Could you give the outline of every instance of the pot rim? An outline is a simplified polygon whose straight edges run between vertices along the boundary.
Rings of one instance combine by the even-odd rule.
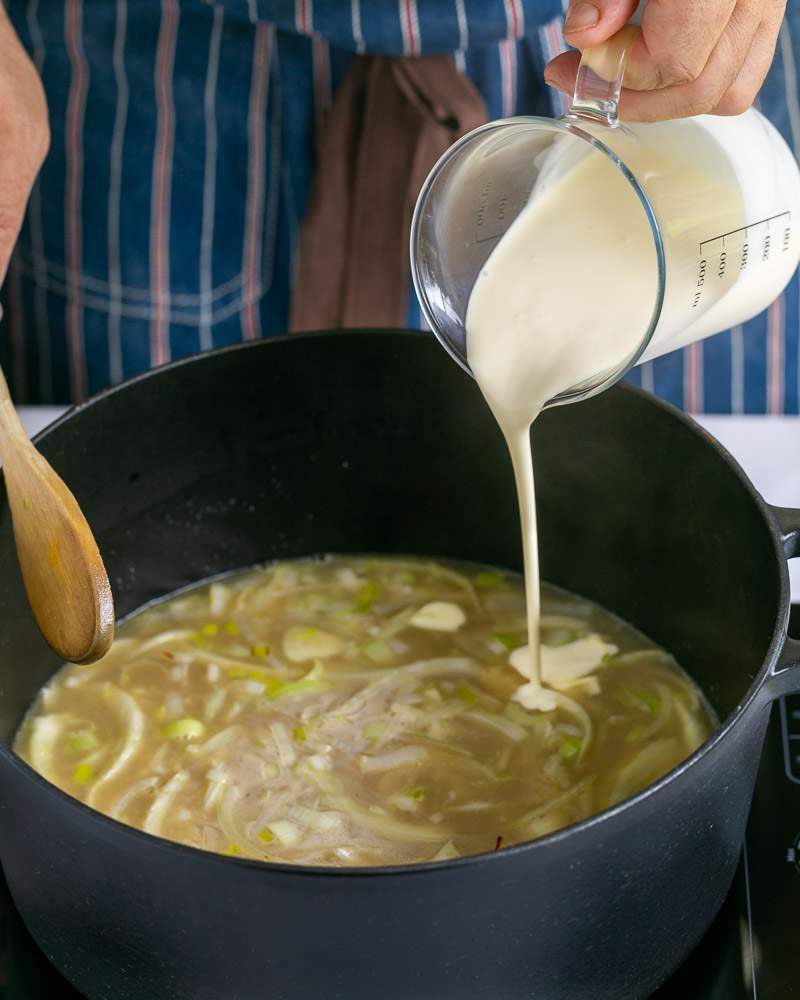
[[[0,740],[0,761],[14,768],[21,778],[38,782],[44,792],[57,795],[70,807],[83,812],[85,817],[111,835],[124,836],[145,847],[174,852],[177,858],[210,864],[235,865],[261,873],[262,878],[278,873],[296,877],[365,878],[380,876],[425,876],[462,867],[488,863],[547,848],[591,829],[637,807],[660,792],[711,752],[737,725],[755,702],[773,697],[763,691],[785,645],[790,599],[788,565],[778,524],[771,507],[760,495],[737,461],[724,447],[685,412],[631,383],[620,382],[612,389],[645,399],[681,423],[692,433],[699,436],[727,462],[763,517],[771,538],[778,568],[778,606],[775,624],[763,662],[739,704],[696,751],[654,782],[631,797],[585,819],[538,838],[498,850],[449,860],[420,862],[408,865],[344,867],[297,865],[224,855],[187,845],[145,832],[106,815],[61,790],[32,768],[4,740]],[[283,335],[229,345],[184,358],[149,370],[111,387],[72,407],[33,439],[37,443],[82,412],[142,381],[157,377],[160,373],[211,360],[218,355],[266,347],[271,344],[335,336],[356,338],[393,335],[409,340],[435,340],[429,332],[403,329],[354,328],[340,331],[325,330]]]

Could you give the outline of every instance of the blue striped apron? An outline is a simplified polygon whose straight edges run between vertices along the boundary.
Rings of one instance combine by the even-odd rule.
[[[314,163],[314,136],[354,53],[421,54],[450,51],[484,96],[490,117],[563,112],[563,98],[542,84],[543,64],[564,48],[561,0],[223,0],[6,0],[11,19],[43,78],[50,108],[52,147],[34,191],[4,292],[8,316],[2,328],[2,357],[19,402],[73,402],[151,367],[216,346],[277,334],[286,330],[293,257]],[[798,277],[768,311],[744,326],[636,369],[633,380],[693,412],[798,413],[800,397]],[[782,29],[775,60],[758,103],[797,151],[800,147],[800,104],[797,69],[800,52],[800,4],[792,3]],[[407,323],[420,326],[419,310],[411,295]]]

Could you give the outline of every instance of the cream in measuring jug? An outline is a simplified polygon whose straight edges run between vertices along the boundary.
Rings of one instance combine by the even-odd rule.
[[[571,113],[559,120],[518,118],[492,123],[465,136],[442,157],[423,187],[412,221],[412,273],[423,310],[434,333],[457,362],[475,376],[504,433],[513,461],[523,526],[530,649],[515,652],[513,664],[530,678],[517,695],[529,707],[547,708],[553,693],[541,689],[538,644],[538,550],[529,426],[543,407],[592,396],[621,378],[631,366],[748,320],[774,301],[792,276],[799,259],[800,173],[794,157],[776,129],[754,109],[734,118],[705,117],[652,124],[619,125],[615,118],[621,80],[598,77],[584,55]],[[617,48],[617,71],[619,78],[624,64],[624,44]]]
[[[778,296],[798,265],[798,237],[793,223],[800,212],[797,164],[778,133],[757,111],[750,111],[735,120],[708,117],[612,130],[581,121],[580,128],[597,135],[635,177],[647,198],[644,202],[613,156],[603,155],[589,142],[577,143],[570,134],[558,138],[541,152],[535,182],[525,205],[498,240],[476,277],[466,307],[466,360],[503,431],[513,462],[522,520],[530,647],[514,657],[514,665],[531,679],[516,695],[529,708],[548,708],[548,692],[540,687],[538,653],[539,581],[536,513],[529,428],[541,409],[567,392],[587,395],[620,376],[638,356],[651,358],[752,317]]]

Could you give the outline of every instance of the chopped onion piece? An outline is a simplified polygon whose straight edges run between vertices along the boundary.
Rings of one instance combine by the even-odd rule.
[[[150,776],[135,783],[122,794],[108,809],[108,814],[116,819],[122,819],[127,808],[130,804],[138,795],[155,787],[158,783],[159,779],[155,776]]]
[[[297,756],[290,733],[286,725],[280,722],[276,722],[269,726],[281,765],[286,768],[290,767],[297,761]]]
[[[71,714],[60,713],[36,717],[33,721],[29,747],[30,760],[33,767],[45,777],[50,777],[56,743],[64,729],[74,722],[74,718]]]
[[[159,834],[162,825],[168,811],[174,799],[190,778],[187,771],[179,771],[168,781],[152,804],[145,818],[143,825],[144,831],[155,835]]]
[[[328,803],[338,811],[347,815],[372,831],[388,838],[410,843],[417,842],[433,842],[440,841],[442,836],[442,828],[432,824],[410,823],[394,817],[381,815],[344,794],[335,776],[329,773],[309,769],[307,773],[311,776],[328,797]]]
[[[420,629],[434,631],[455,632],[466,622],[466,615],[460,606],[452,602],[440,601],[433,601],[421,607],[411,618],[409,624]]]
[[[144,715],[132,696],[111,684],[106,684],[103,690],[104,695],[122,721],[124,728],[124,738],[121,750],[116,759],[107,767],[102,776],[94,785],[86,800],[87,804],[94,805],[100,791],[111,784],[133,759],[141,747],[146,727]]]
[[[224,688],[220,688],[210,695],[206,702],[203,714],[206,722],[211,722],[219,712],[223,705],[228,694]]]
[[[204,735],[206,727],[201,721],[190,717],[185,717],[174,721],[165,726],[162,731],[165,737],[171,739],[176,739],[191,740],[200,738]]]
[[[256,695],[262,695],[266,689],[266,685],[264,682],[251,679],[245,679],[236,682],[236,690],[237,690],[245,694]]]
[[[228,606],[230,595],[230,589],[225,585],[218,583],[212,583],[209,589],[209,611],[212,616],[221,616]]]
[[[297,825],[287,820],[274,820],[269,825],[270,832],[279,840],[287,846],[292,846],[298,843],[301,838],[301,832]]]
[[[678,698],[674,698],[672,702],[673,709],[676,713],[680,721],[686,746],[688,752],[693,752],[705,741],[705,736],[697,718],[691,714]]]
[[[394,652],[391,646],[384,640],[380,639],[376,639],[366,643],[362,647],[362,651],[368,658],[377,663],[385,663],[394,659]]]
[[[339,636],[321,629],[307,626],[291,626],[284,634],[282,644],[284,653],[288,659],[294,662],[302,662],[314,659],[323,659],[332,657],[340,653],[344,647],[344,642]]]
[[[237,725],[233,725],[222,730],[200,745],[199,749],[202,754],[206,756],[216,752],[232,741],[239,733],[242,729]]]
[[[408,745],[395,750],[373,756],[362,755],[359,761],[361,769],[364,773],[382,772],[404,766],[416,764],[426,759],[427,753],[423,746],[415,745]]]
[[[180,717],[183,713],[183,700],[182,695],[178,692],[169,692],[164,699],[164,708],[168,716],[173,717]]]
[[[497,731],[517,742],[525,738],[527,734],[527,730],[504,715],[498,714],[493,714],[476,710],[471,710],[463,714],[465,718],[469,718]]]
[[[326,770],[332,770],[332,764],[329,758],[322,754],[315,754],[308,757],[308,762],[314,769],[319,771]]]
[[[95,731],[93,726],[87,726],[72,732],[68,739],[68,745],[70,750],[74,752],[86,752],[95,749],[100,745],[100,741]]]
[[[680,757],[679,741],[674,737],[667,737],[648,744],[631,759],[618,773],[615,785],[610,797],[610,804],[613,805],[621,801],[646,783],[651,782],[666,772]]]
[[[219,798],[225,790],[228,784],[228,778],[224,771],[218,767],[213,767],[208,774],[208,783],[203,803],[205,810],[210,810],[215,806]]]
[[[88,784],[94,777],[94,769],[92,765],[88,763],[82,763],[77,765],[73,773],[73,780],[79,784]]]
[[[349,567],[343,567],[337,571],[337,580],[346,590],[357,590],[365,583],[364,579],[360,577]]]

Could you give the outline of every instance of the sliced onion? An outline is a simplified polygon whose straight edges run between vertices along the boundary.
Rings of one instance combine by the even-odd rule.
[[[96,803],[99,793],[116,780],[119,775],[132,761],[141,748],[143,742],[146,726],[144,714],[132,696],[111,684],[105,684],[102,692],[123,724],[124,732],[122,749],[116,758],[107,768],[92,788],[85,801],[90,805]]]
[[[527,730],[504,715],[487,713],[474,710],[466,712],[463,716],[501,733],[517,743],[527,736]]]
[[[363,773],[373,773],[382,772],[400,767],[413,765],[426,760],[427,752],[423,746],[415,745],[409,745],[382,754],[372,755],[362,755],[359,762]]]
[[[180,771],[171,777],[152,804],[144,820],[143,827],[145,832],[156,835],[160,834],[164,820],[174,799],[189,780],[189,774],[185,771]]]

